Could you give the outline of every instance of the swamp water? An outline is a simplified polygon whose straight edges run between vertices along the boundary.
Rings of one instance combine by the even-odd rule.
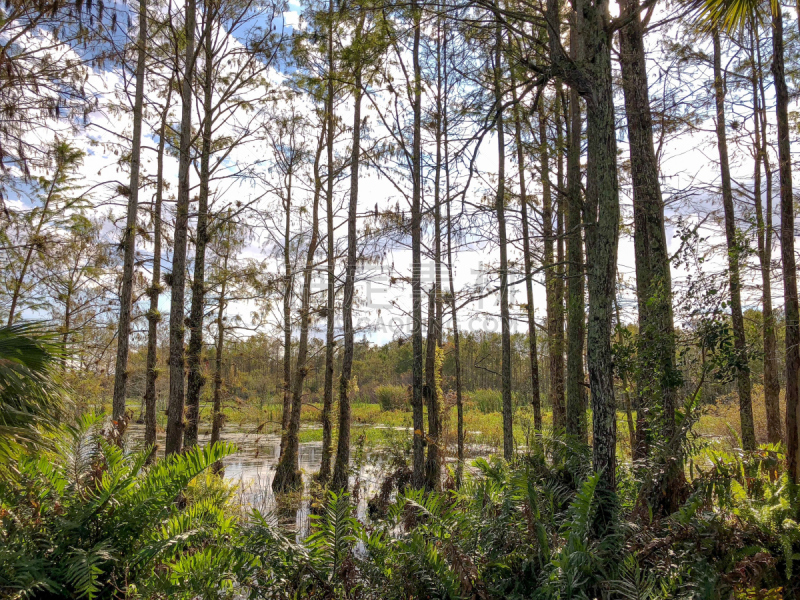
[[[302,473],[304,486],[300,501],[297,505],[289,509],[279,505],[272,491],[272,483],[280,452],[280,435],[256,433],[254,427],[229,425],[222,431],[222,441],[234,444],[239,450],[223,460],[225,479],[237,486],[238,496],[242,504],[257,509],[265,515],[273,512],[282,524],[292,527],[301,539],[309,532],[310,490],[312,480],[319,471],[322,459],[322,442],[301,443],[299,451],[299,466]],[[366,518],[367,500],[375,495],[387,473],[387,453],[378,448],[364,448],[358,472],[351,474],[349,488],[352,494],[355,483],[359,485],[357,516],[362,520]],[[144,441],[144,425],[131,423],[126,432],[127,440],[135,446]],[[202,446],[209,443],[210,432],[201,430],[197,443]],[[158,433],[158,445],[162,456],[164,444],[163,432]],[[354,446],[351,450],[351,468],[355,465],[357,450]]]
[[[322,442],[301,443],[299,450],[299,466],[302,473],[304,486],[299,502],[288,508],[277,501],[271,487],[280,453],[280,435],[258,433],[253,426],[228,424],[223,430],[221,440],[236,445],[238,451],[223,460],[225,479],[236,485],[239,499],[243,505],[257,509],[264,515],[273,514],[280,523],[293,529],[300,541],[309,534],[310,491],[313,478],[319,471],[322,459]],[[349,489],[352,494],[358,483],[357,517],[363,521],[367,519],[367,501],[376,494],[391,468],[389,451],[385,448],[366,447],[361,450],[354,445],[351,449],[351,469],[355,470],[358,460],[358,472],[351,473]],[[144,425],[131,422],[126,433],[128,441],[134,445],[143,443],[144,438]],[[466,452],[469,458],[488,456],[494,449],[477,445],[467,445]],[[197,443],[202,446],[209,443],[210,431],[200,430]],[[164,432],[158,432],[158,446],[163,456]],[[455,466],[454,450],[446,453],[448,464]],[[399,427],[394,429],[411,432],[409,428]]]

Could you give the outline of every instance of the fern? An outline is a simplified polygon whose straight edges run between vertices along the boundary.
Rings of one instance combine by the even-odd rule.
[[[201,547],[205,550],[233,536],[235,528],[233,518],[226,515],[219,500],[211,497],[182,508],[175,502],[194,478],[235,449],[228,445],[192,449],[181,455],[169,457],[146,469],[147,450],[129,453],[103,439],[97,418],[83,417],[75,427],[65,427],[53,451],[38,457],[19,455],[15,478],[0,482],[0,557],[12,557],[12,561],[0,560],[0,591],[11,591],[21,597],[31,597],[41,593],[89,599],[110,597],[116,588],[139,582],[146,586],[167,581],[153,570],[169,561],[180,564],[183,555]]]
[[[87,550],[79,548],[71,549],[67,555],[68,564],[65,574],[66,583],[73,589],[76,597],[92,600],[98,595],[102,586],[102,576],[106,573],[108,566],[113,560],[108,542],[104,541]]]
[[[312,515],[312,532],[306,543],[312,554],[312,561],[316,567],[324,573],[327,580],[332,581],[339,571],[341,566],[352,550],[360,525],[352,515],[349,493],[338,494],[328,491],[328,498],[321,515]]]

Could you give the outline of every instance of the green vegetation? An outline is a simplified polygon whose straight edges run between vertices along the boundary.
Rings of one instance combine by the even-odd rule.
[[[544,436],[540,452],[522,454],[510,465],[499,459],[478,459],[460,488],[434,493],[404,489],[381,510],[372,510],[369,525],[355,518],[352,496],[329,493],[318,499],[308,538],[293,542],[292,533],[264,515],[233,503],[231,490],[203,472],[233,449],[225,446],[192,450],[145,467],[146,453],[127,453],[105,438],[96,419],[82,419],[78,427],[61,429],[56,448],[38,456],[23,454],[16,459],[17,475],[0,486],[0,507],[3,528],[0,549],[0,592],[18,598],[196,598],[224,597],[275,598],[538,598],[782,598],[800,584],[800,571],[795,564],[800,538],[796,492],[779,468],[783,455],[771,445],[743,456],[699,447],[691,461],[693,491],[677,514],[654,521],[640,506],[641,482],[632,471],[620,470],[620,536],[597,540],[590,531],[597,504],[597,477],[588,468],[588,448]]]
[[[522,2],[435,0],[134,0],[8,0],[0,3],[0,427],[0,600],[785,600],[800,598],[800,321],[796,257],[800,17],[785,19],[783,4],[733,0],[589,0]]]

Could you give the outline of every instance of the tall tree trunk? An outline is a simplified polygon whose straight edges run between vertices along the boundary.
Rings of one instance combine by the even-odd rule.
[[[496,128],[498,148],[498,175],[495,208],[498,221],[500,268],[501,355],[502,414],[503,418],[503,452],[505,460],[510,460],[514,453],[513,422],[513,409],[511,389],[511,353],[507,242],[505,215],[505,146],[502,101],[503,94],[502,89],[502,27],[498,20],[496,26],[494,62],[494,89],[496,112]]]
[[[755,450],[756,446],[752,408],[750,373],[747,353],[741,300],[740,261],[740,244],[738,240],[731,184],[726,132],[726,124],[724,106],[725,92],[721,66],[721,54],[719,33],[714,29],[713,36],[714,58],[714,82],[716,109],[716,130],[718,147],[720,158],[720,167],[727,247],[731,315],[736,356],[737,387],[738,391],[743,450]]]
[[[428,327],[428,341],[426,363],[426,383],[429,391],[428,402],[428,441],[426,467],[426,489],[437,490],[441,488],[441,465],[444,449],[440,445],[442,441],[442,408],[443,399],[440,394],[441,364],[436,358],[442,344],[442,325],[443,317],[442,290],[441,213],[441,199],[440,195],[442,162],[442,39],[442,13],[439,5],[436,28],[436,111],[434,117],[435,129],[434,200],[434,251],[435,281],[432,293],[433,305],[429,304]]]
[[[215,353],[215,365],[213,387],[213,404],[212,427],[210,439],[210,446],[220,441],[224,417],[222,410],[222,370],[225,328],[224,315],[227,304],[226,294],[228,279],[228,264],[230,253],[230,246],[227,246],[223,261],[222,269],[223,275],[221,283],[216,323],[217,327],[217,335]],[[220,460],[213,467],[214,473],[223,473],[223,466]]]
[[[123,237],[124,252],[116,360],[112,410],[112,418],[116,420],[121,418],[125,412],[127,384],[127,373],[134,273],[136,226],[138,208],[142,121],[143,115],[144,89],[147,37],[147,0],[139,0],[137,53],[136,80],[133,116],[133,133],[131,153],[131,167],[126,227]]]
[[[786,389],[785,393],[786,413],[787,470],[794,482],[800,481],[798,454],[798,396],[800,392],[800,313],[798,305],[797,277],[794,244],[794,214],[788,110],[789,97],[785,77],[783,27],[782,13],[779,6],[772,14],[773,57],[772,68],[775,90],[778,136],[778,170],[780,185],[781,211],[781,253],[783,265],[785,316]]]
[[[438,445],[441,423],[441,400],[438,393],[437,361],[436,357],[438,346],[438,324],[436,316],[436,287],[434,283],[429,293],[425,375],[427,380],[425,385],[428,414],[428,451],[425,469],[425,485],[427,490],[435,490],[440,487],[441,458]]]
[[[191,127],[192,105],[192,83],[195,58],[195,30],[196,0],[186,0],[185,23],[186,50],[181,95],[182,104],[179,155],[178,192],[176,207],[176,218],[173,242],[173,255],[169,334],[169,367],[170,373],[169,396],[165,450],[166,454],[180,452],[184,425],[183,419],[184,405],[184,324],[185,279],[190,197],[190,176],[192,136]]]
[[[158,357],[158,324],[161,320],[161,314],[158,309],[159,298],[162,289],[161,284],[161,262],[162,224],[161,220],[163,195],[163,168],[167,121],[171,102],[173,81],[171,77],[168,85],[167,96],[161,118],[157,156],[156,186],[153,221],[154,225],[153,244],[153,259],[151,287],[148,291],[150,303],[147,314],[148,324],[148,331],[146,365],[146,378],[144,398],[145,406],[145,444],[153,449],[155,455],[157,437],[156,432],[157,423],[156,414],[156,382],[158,375],[157,361]]]
[[[211,0],[205,0],[204,47],[205,65],[203,87],[203,100],[204,112],[200,167],[200,186],[199,190],[192,298],[188,323],[190,332],[190,336],[187,355],[188,369],[186,403],[187,420],[184,432],[184,447],[188,448],[197,444],[198,434],[200,396],[205,379],[202,373],[201,357],[203,348],[203,325],[205,309],[205,254],[208,241],[208,210],[213,111],[212,101],[213,77],[212,27],[215,9]]]
[[[570,85],[569,117],[570,123],[567,163],[566,235],[567,287],[567,345],[566,404],[564,421],[557,420],[554,412],[554,426],[556,430],[566,429],[567,434],[583,440],[587,439],[587,427],[586,423],[583,355],[584,351],[585,321],[583,238],[581,216],[582,203],[581,180],[581,155],[582,121],[580,97],[576,88]],[[580,58],[578,35],[573,25],[571,33],[573,61]]]
[[[275,473],[272,488],[276,494],[297,489],[302,486],[302,477],[299,467],[299,436],[304,382],[308,371],[307,365],[309,328],[311,309],[311,289],[315,255],[319,240],[319,204],[322,188],[320,173],[320,165],[325,131],[323,130],[314,160],[314,191],[312,209],[311,237],[309,243],[304,271],[300,313],[300,334],[298,342],[297,359],[293,383],[291,413],[286,436],[286,444]]]
[[[537,431],[542,431],[540,385],[533,289],[533,275],[528,212],[528,199],[526,191],[524,154],[522,143],[520,108],[517,102],[515,83],[512,70],[512,85],[514,105],[515,137],[517,155],[523,242],[523,257],[526,288],[529,352],[531,379],[531,400],[534,416],[534,426]],[[551,199],[549,176],[549,154],[547,149],[546,126],[544,119],[544,99],[542,94],[539,105],[539,120],[541,173],[545,251],[545,278],[549,304],[552,286],[546,284],[552,283],[552,272],[546,265],[552,265],[553,253]]]
[[[589,300],[587,339],[587,358],[592,406],[593,438],[593,468],[600,476],[598,507],[594,523],[595,532],[601,534],[614,525],[616,518],[616,407],[613,374],[613,356],[611,346],[613,304],[615,288],[620,215],[611,60],[611,34],[603,27],[608,18],[608,5],[604,2],[597,2],[588,13],[586,46],[594,49],[589,61],[594,82],[592,93],[587,95],[587,130],[588,150],[586,198],[582,217],[586,227],[587,273]]]
[[[592,526],[595,535],[602,537],[615,527],[617,510],[616,491],[616,405],[613,382],[613,356],[611,346],[611,333],[620,217],[611,59],[611,33],[606,24],[610,21],[607,0],[577,0],[576,13],[585,17],[578,28],[580,50],[586,52],[585,60],[566,60],[552,24],[558,23],[558,0],[547,0],[548,41],[551,60],[573,89],[580,92],[587,104],[587,188],[582,214],[586,229],[587,267],[589,302],[587,341],[587,357],[592,405],[593,439],[593,468],[599,477],[597,492],[598,500]],[[580,128],[572,128],[573,141]]]
[[[448,82],[448,56],[447,31],[445,29],[445,42],[443,47],[445,92],[442,112],[445,177],[445,194],[447,229],[447,262],[449,289],[449,297],[452,320],[452,326],[456,395],[457,421],[457,459],[456,482],[459,486],[463,477],[464,455],[464,432],[461,353],[453,272],[453,222],[451,212],[452,199],[451,195],[449,149],[449,127],[447,98]]]
[[[339,399],[339,431],[332,483],[332,490],[347,490],[349,473],[351,415],[350,386],[352,371],[354,348],[354,334],[352,310],[357,262],[357,239],[356,235],[360,154],[362,88],[361,71],[360,65],[355,65],[353,135],[351,157],[351,170],[350,193],[348,212],[348,234],[347,257],[343,305],[343,322],[344,344]],[[366,14],[362,8],[360,19],[353,39],[360,41]]]
[[[763,342],[764,348],[764,387],[768,442],[777,443],[783,441],[779,399],[780,391],[779,368],[777,354],[776,322],[772,306],[771,282],[772,238],[773,227],[772,188],[772,173],[767,145],[767,127],[763,79],[761,71],[761,55],[757,31],[754,42],[755,52],[750,54],[753,64],[753,97],[756,146],[756,152],[754,168],[754,191],[757,227],[758,245],[762,285]],[[766,183],[766,211],[763,207],[761,177],[762,164]]]
[[[563,91],[560,79],[556,84],[556,97],[555,106],[557,133],[557,176],[558,186],[556,220],[556,265],[545,272],[552,278],[552,294],[547,297],[548,332],[550,383],[549,397],[553,415],[558,414],[563,429],[565,420],[564,341],[564,305],[565,279],[564,226],[565,206],[566,202],[564,170],[564,126],[567,122],[564,110]],[[550,290],[550,285],[546,285],[546,290]]]
[[[457,310],[453,274],[452,228],[453,224],[451,212],[451,203],[449,177],[449,169],[446,173],[447,202],[446,207],[448,228],[447,239],[448,273],[450,299],[454,348],[454,359],[456,394],[457,420],[457,457],[458,461],[457,480],[460,484],[463,471],[464,459],[464,447],[465,443],[463,409],[463,390],[461,359],[460,336],[458,326]],[[445,142],[445,153],[447,158],[447,142]]]
[[[333,0],[329,0],[328,11],[329,24],[328,41],[328,62],[326,108],[326,128],[327,175],[326,192],[327,245],[327,289],[325,367],[323,394],[322,425],[322,459],[318,477],[321,482],[327,482],[331,474],[332,438],[332,415],[334,359],[335,260],[334,256],[333,189],[334,176],[333,159],[334,131],[334,116],[333,112],[334,98],[333,76],[334,72],[333,41]]]
[[[289,168],[284,206],[285,210],[284,249],[284,268],[285,276],[283,300],[283,332],[284,336],[283,371],[283,407],[281,423],[281,434],[280,457],[282,458],[285,450],[292,409],[291,380],[291,299],[293,289],[294,275],[292,270],[290,250],[291,236],[291,215],[293,168],[293,162]]]
[[[424,446],[423,401],[422,393],[423,383],[422,354],[421,265],[421,189],[422,182],[421,145],[421,82],[422,78],[420,59],[421,15],[418,0],[412,0],[413,36],[412,58],[413,62],[413,108],[412,191],[411,225],[412,247],[412,345],[413,350],[412,373],[413,449],[413,465],[412,486],[419,489],[424,485],[424,465],[425,461]]]
[[[681,376],[675,365],[675,350],[670,263],[664,221],[664,212],[659,179],[659,169],[652,136],[653,126],[649,100],[642,25],[638,0],[620,0],[621,14],[628,19],[627,25],[620,30],[620,59],[627,123],[633,187],[634,234],[639,322],[639,355],[641,360],[638,409],[643,427],[637,431],[640,437],[632,447],[633,459],[644,459],[647,453],[648,415],[652,406],[659,404],[662,423],[658,429],[668,444],[666,476],[658,485],[660,508],[667,514],[674,512],[682,502],[685,480],[679,442],[675,437],[675,415],[677,390],[681,383]]]

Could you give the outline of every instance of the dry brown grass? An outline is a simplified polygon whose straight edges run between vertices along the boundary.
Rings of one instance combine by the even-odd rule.
[[[718,398],[716,404],[710,405],[695,428],[697,432],[706,437],[717,440],[729,447],[740,447],[737,438],[741,434],[738,399],[736,392],[729,395]],[[767,431],[766,414],[763,385],[753,385],[752,396],[755,429],[757,444],[767,443]],[[783,391],[781,390],[780,400],[781,410],[781,424],[783,428],[783,417],[785,409]]]

